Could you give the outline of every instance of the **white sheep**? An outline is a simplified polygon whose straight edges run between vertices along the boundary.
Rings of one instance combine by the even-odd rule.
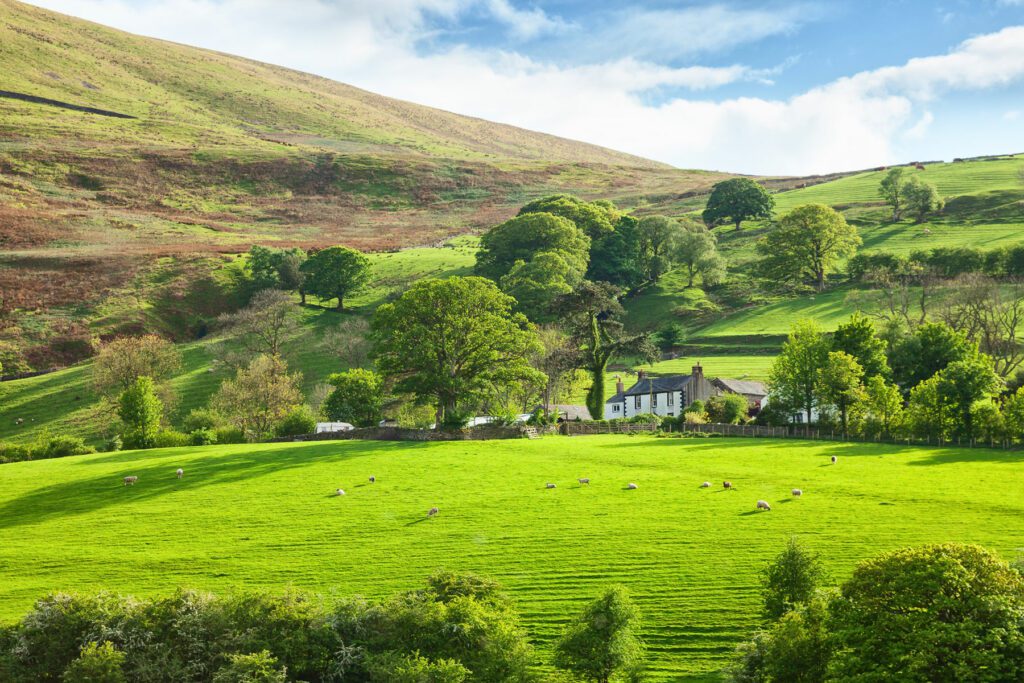
[[[723,481],[723,488],[727,489],[731,489],[733,484],[729,481]]]
[[[630,490],[634,490],[638,488],[637,484],[633,483],[629,483],[626,487]]]
[[[438,514],[439,512],[439,508],[435,506],[435,507],[430,508],[427,513],[427,518],[432,517]]]
[[[701,484],[701,488],[709,488],[711,485],[711,483],[707,481],[706,481]]]
[[[184,471],[181,467],[176,470],[176,475],[178,479],[182,479],[183,477]]]
[[[126,486],[133,485],[137,482],[138,478],[137,476],[125,476],[124,479],[124,485]]]
[[[756,504],[756,509],[761,510],[770,511],[771,509],[770,505],[766,501],[762,500],[758,500]]]
[[[836,464],[837,462],[837,456],[833,455],[832,457],[831,455],[831,462],[832,464]]]
[[[343,489],[339,488],[336,491],[336,495],[341,496],[347,495]]]
[[[552,489],[556,488],[556,484],[548,482],[547,484],[546,482],[546,488],[548,489]]]
[[[588,478],[579,478],[578,480],[579,484],[584,485],[584,484],[589,485],[590,483],[590,479]]]
[[[369,478],[369,482],[372,484],[373,483],[375,483],[376,479],[374,475],[373,477],[372,474]]]
[[[802,490],[798,488],[794,488],[791,492],[793,496],[798,497],[802,496]]]

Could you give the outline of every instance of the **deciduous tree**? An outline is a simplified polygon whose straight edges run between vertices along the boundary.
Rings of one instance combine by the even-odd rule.
[[[644,658],[644,645],[639,635],[640,621],[638,612],[625,589],[621,587],[612,587],[585,608],[579,616],[570,623],[555,646],[555,664],[560,668],[565,669],[586,680],[598,683],[607,683],[620,674],[635,681],[642,669]]]
[[[808,204],[796,208],[781,218],[757,244],[757,251],[763,257],[758,266],[762,275],[776,282],[800,285],[810,282],[819,291],[824,291],[826,275],[835,268],[840,259],[854,253],[861,240],[855,227],[849,225],[840,213],[827,206],[819,204]]]
[[[322,409],[329,420],[348,422],[358,427],[372,427],[378,424],[382,416],[384,400],[384,391],[383,378],[375,372],[360,368],[355,368],[347,371],[330,375],[328,381],[334,388],[323,404]]]
[[[703,221],[709,226],[714,226],[722,221],[727,220],[735,225],[735,230],[739,231],[743,220],[770,218],[774,205],[774,199],[762,185],[749,178],[734,178],[717,183],[712,189],[706,207],[702,214]]]
[[[591,240],[569,219],[549,213],[524,213],[492,228],[481,237],[480,247],[476,257],[475,273],[497,282],[511,271],[517,262],[529,263],[539,253],[558,254],[572,275],[569,280],[578,281],[586,271]]]
[[[254,357],[261,354],[279,356],[283,354],[287,341],[295,329],[298,313],[289,295],[277,289],[266,289],[255,294],[248,305],[238,311],[221,315],[217,321],[217,326],[226,344],[223,355],[231,366],[245,365]]]
[[[715,284],[722,280],[725,274],[725,262],[718,252],[714,233],[704,230],[684,230],[679,233],[675,242],[674,261],[686,269],[688,278],[688,286],[693,288],[696,277],[700,276],[702,283],[706,286]]]
[[[864,415],[866,430],[869,434],[892,439],[903,424],[904,414],[903,397],[898,387],[888,382],[880,375],[875,375],[868,378],[865,384]]]
[[[825,577],[824,566],[819,556],[805,548],[796,538],[790,537],[786,546],[764,569],[761,576],[762,612],[769,619],[778,619],[801,604],[809,602]]]
[[[164,383],[181,367],[181,355],[173,343],[156,335],[145,335],[137,337],[123,337],[117,338],[103,345],[93,363],[92,376],[94,386],[98,394],[112,399],[135,384],[136,380],[141,376],[149,377],[167,400],[170,391]]]
[[[816,390],[821,404],[832,406],[839,412],[841,425],[844,436],[849,433],[849,417],[851,409],[864,400],[863,369],[854,357],[842,351],[833,351],[828,353],[826,360],[819,372]]]
[[[562,194],[539,199],[529,203],[520,209],[518,216],[539,213],[546,213],[562,217],[570,221],[584,234],[592,240],[596,241],[613,232],[614,226],[621,214],[610,201],[587,202],[571,195]]]
[[[915,329],[913,333],[896,342],[888,357],[896,383],[907,391],[934,375],[951,363],[965,358],[976,353],[976,347],[969,342],[964,334],[960,333],[943,323],[925,323]]]
[[[771,392],[771,400],[804,412],[807,424],[811,424],[813,411],[818,404],[817,386],[819,374],[826,363],[830,348],[829,341],[815,323],[810,320],[804,320],[795,324],[782,348],[780,355],[774,360],[769,373],[769,384]]]
[[[856,312],[848,321],[839,325],[832,336],[832,350],[844,352],[855,358],[863,370],[865,379],[879,375],[887,377],[891,374],[886,355],[886,343],[878,337],[873,322],[860,312]]]
[[[939,379],[937,388],[940,399],[954,411],[955,418],[953,435],[968,438],[975,438],[972,407],[978,402],[991,397],[1003,388],[1004,383],[994,371],[991,359],[983,354],[972,354],[966,358],[952,362],[936,375]]]
[[[359,251],[341,246],[336,246],[321,250],[310,256],[300,267],[300,272],[304,275],[303,292],[314,295],[323,300],[337,299],[337,310],[344,310],[345,298],[353,295],[363,288],[370,279],[370,260]]]
[[[904,186],[904,192],[906,208],[915,218],[915,222],[919,224],[923,222],[928,215],[942,210],[945,204],[935,185],[923,182],[915,176]]]
[[[290,411],[301,403],[302,395],[299,386],[301,379],[301,373],[288,374],[286,362],[276,356],[260,355],[253,359],[247,367],[238,369],[234,378],[224,381],[212,400],[212,406],[232,424],[243,432],[249,441],[258,441],[272,436],[276,425]]]
[[[907,182],[906,169],[898,166],[890,169],[879,184],[879,194],[892,208],[892,221],[895,222],[900,220],[905,204],[905,190]]]

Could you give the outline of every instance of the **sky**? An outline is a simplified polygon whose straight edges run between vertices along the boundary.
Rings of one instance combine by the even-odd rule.
[[[31,0],[34,4],[136,33],[217,50],[303,70],[388,96],[597,144],[683,167],[757,174],[807,175],[906,162],[1024,151],[1024,0],[777,0],[605,2],[597,0],[530,2],[523,0]]]

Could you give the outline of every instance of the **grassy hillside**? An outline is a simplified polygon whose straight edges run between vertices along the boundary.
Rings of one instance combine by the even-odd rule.
[[[939,541],[979,542],[1009,557],[1024,543],[1021,457],[1001,452],[720,439],[696,441],[642,437],[550,437],[543,440],[477,443],[362,443],[277,444],[120,453],[5,465],[0,514],[5,540],[0,547],[0,616],[9,621],[49,590],[113,591],[141,594],[166,593],[181,585],[222,591],[234,586],[275,589],[290,585],[313,590],[381,596],[418,586],[437,567],[489,573],[511,590],[545,661],[551,640],[567,617],[608,583],[629,586],[642,609],[654,680],[712,680],[738,641],[756,627],[758,570],[794,534],[823,555],[834,580],[842,580],[859,560],[902,546]],[[699,489],[702,480],[733,481],[736,490]],[[758,498],[772,502],[772,512],[755,513]],[[139,476],[136,487],[122,487],[122,476]],[[424,512],[436,504],[441,515],[428,521]],[[806,491],[801,500],[790,499],[793,485]],[[593,479],[589,488],[575,483],[581,475]],[[178,466],[187,473],[181,482],[173,474]],[[339,485],[347,496],[331,495]]]

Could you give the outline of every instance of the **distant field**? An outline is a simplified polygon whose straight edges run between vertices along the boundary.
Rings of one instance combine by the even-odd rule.
[[[805,296],[776,303],[742,310],[727,316],[699,330],[696,334],[705,339],[720,337],[763,335],[787,335],[794,323],[805,318],[813,319],[826,330],[831,330],[849,318],[857,309],[845,300],[851,290],[847,288],[840,288],[819,294]]]
[[[749,379],[762,381],[767,379],[770,366],[775,359],[775,355],[729,355],[725,356],[705,355],[700,354],[659,362],[645,368],[660,374],[690,374],[694,365],[698,362],[703,366],[705,376],[709,378],[722,377],[737,379]]]
[[[1011,558],[1023,544],[1024,456],[999,452],[757,440],[683,440],[642,437],[549,437],[535,441],[460,443],[341,442],[218,447],[107,454],[0,466],[4,482],[0,495],[0,620],[14,620],[38,597],[53,589],[166,595],[180,585],[221,591],[235,587],[281,590],[288,586],[318,591],[381,596],[422,585],[423,577],[440,567],[485,573],[499,579],[511,592],[546,663],[551,642],[566,618],[609,583],[627,584],[641,606],[654,680],[712,680],[735,646],[756,627],[758,570],[794,535],[823,555],[834,580],[843,580],[859,560],[905,545],[944,541],[978,542]],[[701,481],[732,480],[736,490],[698,489]],[[769,500],[772,512],[754,513],[757,499]],[[138,485],[125,489],[122,476],[139,475]],[[436,519],[425,520],[426,509],[435,505],[442,511]],[[802,500],[790,500],[794,485],[806,491]],[[582,475],[593,479],[589,488],[575,484]],[[331,495],[339,485],[347,490],[345,498]],[[181,482],[173,474],[178,466],[186,471]]]

